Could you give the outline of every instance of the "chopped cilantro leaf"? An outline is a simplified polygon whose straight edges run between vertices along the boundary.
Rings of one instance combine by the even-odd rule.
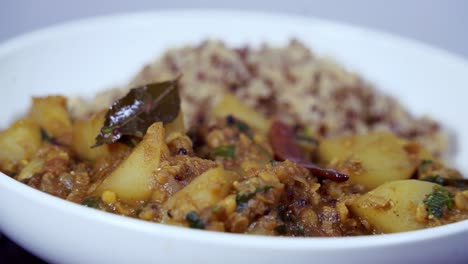
[[[211,153],[212,156],[217,157],[224,157],[230,159],[234,158],[236,149],[236,146],[234,145],[228,145],[224,146],[221,146],[212,150]]]
[[[257,187],[255,190],[255,194],[260,193],[266,192],[267,191],[273,187],[271,186],[263,186],[261,187]]]
[[[244,122],[235,118],[234,116],[230,115],[229,115],[226,117],[227,125],[231,127],[236,127],[240,132],[245,134],[250,138],[252,137],[250,133],[250,127]]]
[[[419,165],[422,166],[431,164],[434,162],[431,160],[422,160],[421,164]]]
[[[185,218],[188,223],[190,228],[201,229],[205,229],[205,224],[198,214],[194,211],[190,211],[190,212],[186,214]]]
[[[237,211],[242,211],[246,207],[248,200],[255,196],[255,195],[259,193],[263,193],[267,191],[272,188],[274,187],[270,186],[263,186],[261,187],[257,187],[255,190],[255,191],[248,193],[238,193],[236,196]]]
[[[453,194],[449,192],[449,191],[442,187],[437,186],[433,188],[433,192],[428,195],[424,201],[423,201],[427,208],[428,213],[433,216],[437,218],[442,218],[444,213],[444,209],[446,208],[450,210],[452,209],[453,205]]]
[[[83,200],[82,205],[93,208],[97,208],[99,203],[97,199],[93,197],[88,197]]]
[[[239,120],[236,120],[235,125],[239,130],[239,131],[243,133],[248,134],[250,128],[249,127],[246,123]]]
[[[40,128],[40,132],[42,141],[43,141],[47,142],[53,145],[59,146],[60,144],[56,139],[50,136],[44,128]]]
[[[221,210],[222,206],[219,204],[218,204],[214,207],[213,207],[212,211],[213,213],[217,213]]]
[[[422,160],[418,168],[418,174],[420,175],[424,173],[429,166],[433,164],[433,161],[431,160]]]
[[[44,141],[50,141],[51,138],[45,130],[46,129],[40,128],[41,138]]]
[[[280,235],[285,235],[287,233],[287,229],[286,225],[282,224],[277,226],[276,226],[274,230]]]

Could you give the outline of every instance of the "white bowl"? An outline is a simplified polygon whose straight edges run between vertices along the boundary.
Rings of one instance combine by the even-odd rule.
[[[169,11],[112,16],[92,19],[61,25],[22,36],[0,46],[1,127],[4,127],[27,109],[32,95],[55,93],[89,95],[113,85],[126,83],[140,68],[168,47],[200,42],[207,37],[223,39],[230,44],[256,44],[266,41],[273,44],[285,44],[290,37],[297,37],[318,53],[332,56],[349,68],[358,72],[387,92],[397,96],[416,114],[430,114],[458,134],[458,154],[454,164],[467,173],[468,147],[468,124],[463,116],[467,112],[468,63],[458,57],[422,44],[381,33],[340,24],[307,18],[273,14],[214,10],[193,10],[188,11]],[[16,242],[47,261],[59,263],[195,263],[314,263],[353,262],[378,263],[413,263],[417,261],[458,262],[468,259],[466,245],[468,234],[468,221],[425,230],[387,235],[335,238],[292,238],[229,234],[201,231],[146,222],[94,210],[65,201],[33,189],[8,177],[0,174],[0,230]]]

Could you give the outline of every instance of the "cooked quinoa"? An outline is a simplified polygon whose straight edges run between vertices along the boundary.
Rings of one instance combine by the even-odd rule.
[[[198,45],[171,49],[142,69],[126,88],[116,89],[102,93],[88,106],[84,106],[82,101],[72,101],[72,109],[76,115],[82,115],[102,108],[127,93],[130,88],[156,81],[170,80],[182,74],[181,87],[182,106],[187,127],[191,127],[203,116],[210,112],[211,108],[227,93],[232,93],[239,97],[246,104],[267,115],[281,116],[324,137],[331,137],[355,133],[363,134],[372,131],[389,130],[399,136],[419,142],[438,157],[448,150],[448,138],[439,124],[426,117],[415,117],[393,98],[382,93],[356,73],[351,72],[328,58],[320,57],[299,41],[292,39],[286,47],[272,47],[266,44],[257,49],[246,46],[233,48],[220,41],[209,40]]]

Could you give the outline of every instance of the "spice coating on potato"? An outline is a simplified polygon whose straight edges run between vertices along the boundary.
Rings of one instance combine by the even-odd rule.
[[[0,167],[2,171],[7,173],[13,171],[22,161],[27,162],[39,148],[42,142],[39,126],[29,119],[22,119],[17,121],[10,127],[0,133]]]
[[[389,182],[380,186],[355,200],[350,206],[351,211],[358,216],[364,219],[379,232],[386,233],[393,233],[421,229],[425,227],[424,223],[417,220],[417,212],[418,208],[423,202],[427,195],[431,193],[436,185],[433,183],[415,180],[402,180]]]
[[[153,173],[159,166],[161,160],[168,152],[164,139],[164,129],[162,123],[159,122],[152,125],[148,130],[142,141],[138,144],[132,152],[104,181],[98,188],[97,192],[101,193],[107,190],[113,191],[120,199],[133,200],[148,198],[151,194]]]
[[[33,98],[33,103],[29,115],[31,119],[35,122],[51,137],[64,144],[70,145],[72,137],[72,125],[69,113],[67,109],[67,98],[60,96],[50,96],[46,97],[39,97]]]
[[[416,169],[418,165],[418,160],[410,155],[405,148],[406,142],[400,139],[388,132],[375,132],[370,134],[360,135],[355,135],[323,140],[319,147],[319,156],[322,162],[338,170],[349,174],[351,181],[365,186],[370,189],[374,188],[386,182],[405,179],[409,179]]]

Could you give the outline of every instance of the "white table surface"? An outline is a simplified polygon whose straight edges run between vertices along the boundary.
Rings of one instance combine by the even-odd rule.
[[[172,0],[161,1],[156,0],[16,0],[0,0],[0,43],[17,35],[61,22],[93,16],[116,13],[165,9],[170,8],[232,8],[244,10],[256,10],[291,13],[344,22],[389,32],[424,42],[463,56],[468,59],[468,1],[464,0],[324,0],[280,0],[238,0],[234,1],[214,0],[198,0],[194,1]]]

